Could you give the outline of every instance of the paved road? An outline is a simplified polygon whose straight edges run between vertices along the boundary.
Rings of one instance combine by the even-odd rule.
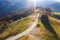
[[[28,29],[21,33],[16,35],[16,36],[11,37],[6,39],[7,40],[15,40],[22,37],[23,36],[27,34],[32,30],[35,28],[38,23],[39,12],[38,14],[35,21]]]

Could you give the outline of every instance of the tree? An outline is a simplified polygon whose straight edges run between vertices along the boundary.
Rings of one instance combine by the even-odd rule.
[[[53,14],[52,15],[52,10],[51,9],[47,7],[46,9],[45,7],[45,11],[46,15],[48,15],[52,16]]]

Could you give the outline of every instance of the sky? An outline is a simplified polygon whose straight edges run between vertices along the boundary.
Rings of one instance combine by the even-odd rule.
[[[56,0],[54,1],[60,2],[60,0]]]

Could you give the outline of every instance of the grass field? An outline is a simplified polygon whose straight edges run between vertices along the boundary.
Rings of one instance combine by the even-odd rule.
[[[0,34],[0,40],[4,38],[10,37],[17,34],[22,32],[28,28],[30,26],[31,22],[35,21],[33,20],[31,20],[31,18],[34,19],[30,16],[30,18],[29,17],[23,18],[14,22],[13,22],[9,25],[8,26],[5,30],[6,31],[2,31],[4,32]],[[40,34],[40,37],[42,37],[47,40],[55,40],[55,38],[53,34],[47,30],[41,21],[41,19],[39,19],[37,26],[38,29],[40,29],[39,36]],[[50,24],[53,28],[57,34],[60,39],[60,20],[57,19],[49,16],[49,22]],[[55,16],[56,14],[58,19],[58,16],[60,19],[59,15],[60,17],[60,12],[54,12]],[[28,38],[27,36],[26,40]],[[20,40],[20,39],[21,38],[17,39]],[[33,16],[33,15],[32,14],[32,16]],[[43,36],[41,36],[41,35],[42,35]],[[24,40],[25,40],[25,39],[24,38]]]
[[[49,18],[49,22],[50,24],[57,34],[59,39],[60,40],[60,20],[57,19],[49,16],[48,20]],[[47,29],[46,31],[45,26],[40,22],[42,21],[39,22],[40,28],[42,28],[43,32],[45,32],[44,35],[45,33],[45,38],[46,38],[49,40],[55,40],[54,37],[55,36],[50,35],[53,33],[50,33]],[[38,27],[39,27],[39,26],[38,25]],[[44,31],[44,29],[45,29],[45,30]],[[48,38],[47,37],[48,35]]]
[[[0,33],[0,39],[8,37],[19,33],[24,31],[25,30],[30,26],[31,22],[33,22],[33,20],[32,20],[28,17],[24,18],[23,18],[14,22],[11,23],[5,30],[1,35]],[[29,25],[29,23],[30,23],[30,24]]]
[[[52,12],[55,14],[60,16],[60,12]]]
[[[43,24],[42,25],[41,21],[40,19],[38,23],[40,24],[37,25],[38,29],[39,27],[41,31],[40,32],[41,34],[39,35],[42,35],[43,39],[48,40],[55,40],[55,39],[54,35],[50,32],[49,33],[49,29],[48,31]]]
[[[50,23],[56,32],[59,38],[60,38],[60,20],[50,17],[49,18]]]
[[[53,17],[58,18],[56,19],[60,19],[60,12],[53,12]]]
[[[60,16],[60,12],[52,12],[55,14]]]
[[[37,36],[41,37],[46,40],[56,40],[55,36],[53,35],[55,34],[53,34],[47,30],[43,24],[42,23],[40,19],[38,22],[38,26],[37,24],[36,28],[39,29],[40,32],[38,32],[36,31]],[[60,20],[57,19],[49,16],[49,22],[54,29],[58,36],[59,39],[60,37]],[[25,35],[24,37],[17,39],[18,40],[29,40],[29,35]],[[34,34],[32,37],[33,39]],[[36,38],[37,38],[37,37],[36,36]],[[31,38],[30,37],[30,39],[31,39]],[[35,38],[34,37],[34,39],[35,39]]]

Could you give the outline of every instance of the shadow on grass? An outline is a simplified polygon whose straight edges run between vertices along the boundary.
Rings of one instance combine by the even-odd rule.
[[[60,20],[60,16],[59,15],[55,15],[54,13],[53,17],[56,18]]]
[[[51,32],[53,35],[54,33],[54,35],[56,39],[57,40],[58,40],[57,34],[56,33],[52,26],[49,24],[48,16],[46,15],[42,15],[40,19],[41,19],[41,21],[47,30]]]

